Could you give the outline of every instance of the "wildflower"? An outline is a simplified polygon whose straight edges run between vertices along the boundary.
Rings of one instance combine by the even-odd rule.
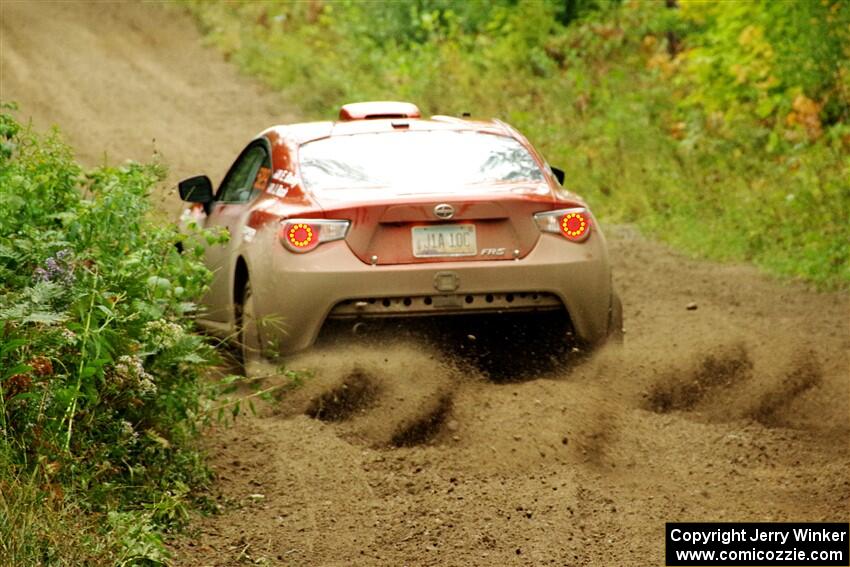
[[[50,282],[62,284],[68,286],[73,285],[75,278],[71,261],[71,251],[67,249],[62,249],[53,256],[44,261],[44,267],[38,267],[34,272],[36,279],[41,282]]]
[[[132,423],[126,420],[121,420],[121,430],[122,436],[136,440],[139,436],[138,432],[133,427]]]
[[[52,375],[54,371],[51,360],[43,356],[35,356],[28,364],[36,375],[40,377],[44,377]]]
[[[153,381],[150,374],[147,374],[146,377],[140,380],[138,387],[139,393],[143,396],[152,396],[156,394],[157,390],[156,384]]]
[[[110,375],[112,379],[119,388],[124,388],[136,390],[142,395],[152,395],[156,393],[157,389],[153,376],[146,371],[141,360],[138,356],[122,355],[118,359]]]
[[[61,332],[62,338],[69,343],[74,344],[77,342],[77,334],[67,328],[63,328]]]
[[[32,384],[32,380],[31,377],[25,374],[14,374],[7,381],[5,389],[5,395],[7,398],[11,398],[19,394],[27,392],[30,388]]]
[[[179,324],[163,320],[149,321],[144,327],[143,333],[147,342],[157,350],[165,350],[174,346],[184,337],[184,330]]]

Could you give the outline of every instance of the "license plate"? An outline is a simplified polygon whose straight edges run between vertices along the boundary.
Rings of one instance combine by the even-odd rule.
[[[477,254],[476,234],[474,225],[463,224],[465,225],[443,225],[412,227],[413,256],[421,258],[432,257],[473,256]]]

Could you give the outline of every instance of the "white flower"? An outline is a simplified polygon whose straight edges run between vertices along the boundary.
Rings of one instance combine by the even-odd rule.
[[[158,350],[164,350],[175,346],[184,336],[184,330],[179,324],[163,320],[154,320],[144,325],[143,334],[147,342],[152,346]]]
[[[154,377],[145,370],[142,361],[138,356],[122,355],[118,359],[110,375],[118,386],[137,389],[141,395],[152,395],[156,393],[157,389],[154,381]]]
[[[139,436],[138,432],[134,429],[132,424],[126,420],[121,420],[121,427],[123,437],[128,437],[136,440]]]
[[[147,373],[147,377],[143,379],[139,382],[139,391],[141,395],[146,396],[154,396],[157,392],[157,387],[151,378],[151,376]]]

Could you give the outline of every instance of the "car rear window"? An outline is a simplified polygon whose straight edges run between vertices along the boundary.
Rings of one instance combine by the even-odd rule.
[[[300,148],[300,166],[302,179],[307,188],[314,191],[348,189],[381,188],[446,191],[455,186],[500,182],[543,182],[544,177],[538,165],[522,144],[506,136],[465,131],[401,131],[337,136],[306,143]]]

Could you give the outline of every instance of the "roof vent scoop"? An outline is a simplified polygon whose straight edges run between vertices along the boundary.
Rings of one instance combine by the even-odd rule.
[[[339,113],[339,120],[344,121],[364,120],[377,119],[393,119],[406,118],[411,119],[420,118],[421,114],[419,109],[416,105],[407,102],[389,101],[372,101],[368,102],[351,103],[342,106]]]

